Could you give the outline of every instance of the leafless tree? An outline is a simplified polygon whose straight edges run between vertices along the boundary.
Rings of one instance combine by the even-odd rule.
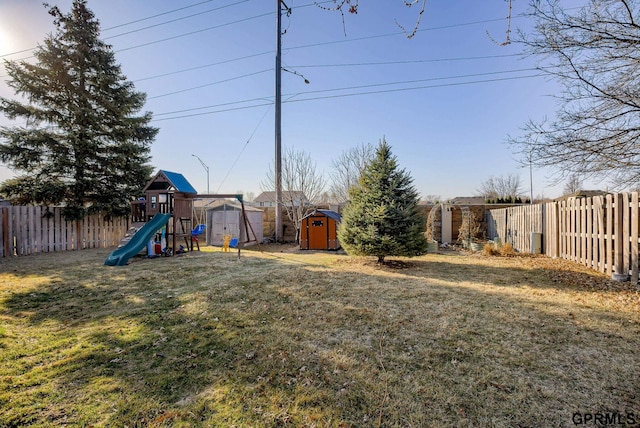
[[[631,187],[640,180],[640,59],[640,9],[637,0],[589,0],[585,6],[576,11],[563,8],[559,0],[531,0],[532,14],[536,21],[535,30],[528,35],[520,31],[518,37],[528,55],[540,59],[539,69],[557,81],[563,90],[557,95],[558,107],[554,120],[531,120],[524,126],[522,136],[509,138],[509,143],[525,158],[531,154],[534,165],[549,167],[556,171],[558,182],[576,172],[583,178],[593,178],[606,181],[615,188]]]
[[[282,196],[281,207],[294,226],[296,233],[296,242],[299,238],[300,224],[301,219],[314,210],[317,203],[323,195],[325,187],[325,180],[323,176],[317,169],[316,163],[309,154],[303,151],[297,151],[290,146],[283,149],[281,169],[282,179]],[[271,163],[265,180],[260,185],[262,191],[274,191],[275,174]]]
[[[514,174],[506,174],[508,175],[492,176],[482,182],[477,190],[477,194],[487,199],[500,199],[505,200],[509,199],[514,200],[517,198],[522,197],[523,194],[521,181],[519,176]]]
[[[569,195],[574,194],[582,190],[583,182],[577,174],[570,174],[565,184],[563,191],[563,195]]]
[[[345,150],[335,159],[332,162],[333,169],[330,173],[331,182],[330,187],[330,193],[333,199],[338,203],[346,203],[349,199],[349,190],[352,186],[357,185],[361,173],[368,162],[373,158],[375,151],[375,147],[369,143],[363,144]]]
[[[421,198],[421,201],[431,204],[436,204],[443,201],[441,195],[426,195]]]

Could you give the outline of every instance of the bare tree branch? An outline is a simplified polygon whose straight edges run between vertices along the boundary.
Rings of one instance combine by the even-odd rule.
[[[321,199],[325,186],[325,181],[323,175],[317,171],[316,164],[308,153],[301,151],[297,151],[290,147],[284,149],[282,160],[282,197],[281,206],[294,226],[296,233],[296,241],[299,237],[300,221],[305,216],[314,210],[317,202]],[[275,174],[271,163],[266,178],[260,185],[262,191],[275,191]]]
[[[636,24],[639,11],[637,0],[589,0],[586,6],[571,14],[563,9],[559,0],[531,1],[532,14],[536,20],[535,30],[530,34],[518,32],[519,42],[525,46],[526,54],[539,59],[539,69],[560,83],[562,90],[556,95],[558,105],[554,120],[531,120],[523,126],[521,136],[507,138],[515,151],[523,156],[528,155],[535,165],[550,167],[557,172],[558,181],[575,173],[586,179],[606,180],[613,188],[627,188],[636,184],[640,179],[640,27]]]
[[[358,180],[367,163],[372,159],[375,153],[375,147],[370,144],[361,144],[361,145],[345,150],[335,159],[332,162],[333,169],[330,174],[331,179],[330,190],[333,199],[339,203],[346,203],[349,199],[349,189],[358,184]]]
[[[508,0],[508,8],[507,23],[507,27],[505,37],[505,41],[501,42],[500,43],[495,40],[487,30],[487,33],[488,37],[496,44],[501,46],[505,46],[510,44],[511,42],[510,36],[511,32],[511,28],[512,6],[512,0]]]

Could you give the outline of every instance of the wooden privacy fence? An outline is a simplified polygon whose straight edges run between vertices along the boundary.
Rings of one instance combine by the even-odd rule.
[[[640,234],[640,211],[639,194],[635,192],[588,197],[572,198],[562,201],[492,210],[488,214],[488,234],[491,239],[499,238],[504,242],[510,242],[516,250],[522,252],[532,252],[532,239],[539,233],[542,238],[541,252],[547,256],[564,258],[610,275],[615,279],[624,280],[630,277],[633,282],[637,284],[639,274],[638,249]]]
[[[124,217],[106,221],[103,215],[96,214],[79,221],[66,221],[61,214],[62,208],[58,207],[16,206],[0,207],[0,252],[0,257],[18,256],[49,252],[54,252],[94,248],[103,248],[116,247],[128,229],[128,218]]]

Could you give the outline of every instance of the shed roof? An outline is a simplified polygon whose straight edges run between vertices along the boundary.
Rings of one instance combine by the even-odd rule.
[[[225,201],[220,201],[220,203],[215,203],[211,205],[206,207],[208,211],[216,211],[233,210],[238,211],[242,210],[242,205],[238,203],[231,202]],[[258,212],[262,213],[263,211],[257,208],[244,205],[245,212]]]
[[[341,221],[341,217],[340,214],[334,211],[330,210],[321,209],[317,209],[305,216],[303,219],[312,216],[319,214],[321,214],[331,218],[339,222]]]

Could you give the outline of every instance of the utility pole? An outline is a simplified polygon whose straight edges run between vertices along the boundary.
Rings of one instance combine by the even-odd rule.
[[[281,0],[276,0],[277,4],[277,23],[276,51],[275,66],[275,197],[276,201],[275,214],[275,242],[281,242],[282,238],[282,213],[281,209],[282,197],[282,173],[281,150],[281,75],[281,50],[282,4],[288,9],[288,6]]]

